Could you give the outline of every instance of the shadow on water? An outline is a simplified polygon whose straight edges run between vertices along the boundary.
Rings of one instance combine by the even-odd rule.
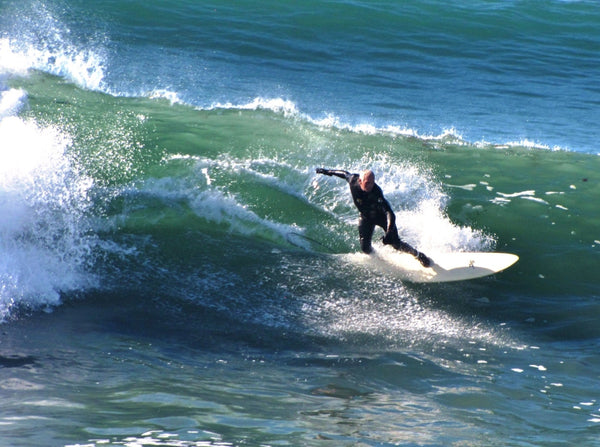
[[[34,356],[24,355],[0,355],[0,368],[19,368],[33,366],[36,364],[37,360]]]

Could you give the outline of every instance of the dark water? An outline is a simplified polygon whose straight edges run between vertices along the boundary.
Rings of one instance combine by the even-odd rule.
[[[600,445],[599,361],[600,165],[597,137],[600,9],[595,2],[476,2],[468,5],[434,2],[234,2],[0,2],[0,269],[0,445],[164,445],[168,446],[277,445]],[[468,282],[428,285],[406,283],[339,255],[357,252],[356,216],[345,181],[313,174],[317,166],[372,170],[396,212],[402,237],[428,254],[443,251],[503,251],[519,254],[520,262],[501,274]]]

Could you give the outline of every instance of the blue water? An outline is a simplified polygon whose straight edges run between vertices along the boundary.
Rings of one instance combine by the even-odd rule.
[[[292,102],[302,112],[316,119],[331,117],[345,125],[393,126],[427,135],[437,135],[452,129],[469,142],[513,143],[526,141],[541,146],[598,154],[596,139],[596,113],[598,109],[598,51],[599,39],[597,2],[575,1],[503,2],[479,1],[464,5],[454,2],[303,2],[302,6],[279,2],[264,3],[178,2],[175,7],[159,2],[95,2],[93,9],[85,2],[3,2],[2,40],[18,53],[40,52],[30,65],[65,77],[85,87],[122,95],[148,95],[167,91],[185,103],[204,108],[217,104],[246,104],[257,98],[281,98]]]
[[[0,5],[0,271],[0,445],[48,446],[153,445],[178,446],[500,445],[505,446],[600,445],[599,347],[600,287],[599,149],[597,135],[600,99],[600,4],[593,1],[358,2],[354,1],[258,2],[1,0]],[[427,254],[458,251],[501,251],[519,254],[520,262],[503,273],[473,281],[431,285],[414,284],[357,261],[356,212],[344,181],[314,174],[319,165],[358,171],[369,166],[396,212],[401,237]]]

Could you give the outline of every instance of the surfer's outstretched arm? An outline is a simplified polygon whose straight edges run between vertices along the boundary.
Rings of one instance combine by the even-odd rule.
[[[342,178],[346,180],[348,180],[348,178],[352,176],[352,174],[346,170],[330,169],[321,168],[317,168],[316,173],[325,175],[330,176],[334,176]]]

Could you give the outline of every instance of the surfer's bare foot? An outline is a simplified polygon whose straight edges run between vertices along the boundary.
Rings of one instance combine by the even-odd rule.
[[[425,268],[430,267],[430,266],[432,263],[431,259],[427,257],[424,253],[418,252],[418,253],[416,256],[416,257],[419,261]]]

